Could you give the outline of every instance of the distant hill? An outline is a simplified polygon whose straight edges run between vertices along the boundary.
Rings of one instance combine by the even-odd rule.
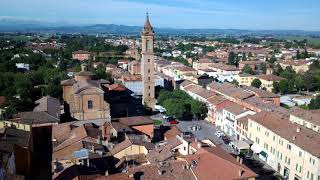
[[[53,23],[46,23],[42,22],[25,20],[7,19],[0,19],[0,32],[36,32],[59,33],[82,33],[93,34],[100,33],[111,34],[126,35],[124,34],[134,35],[134,34],[138,35],[142,28],[138,26],[132,26],[109,24],[83,25],[61,25]],[[320,36],[320,31],[314,31],[292,30],[250,30],[228,29],[185,29],[163,28],[155,28],[156,34],[179,35],[282,35],[311,36]]]

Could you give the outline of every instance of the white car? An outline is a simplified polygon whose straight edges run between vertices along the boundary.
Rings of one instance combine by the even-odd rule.
[[[215,134],[216,136],[220,138],[221,137],[224,135],[223,132],[219,131],[218,130]]]

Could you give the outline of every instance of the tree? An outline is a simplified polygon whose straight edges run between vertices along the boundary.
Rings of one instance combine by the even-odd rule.
[[[157,99],[158,103],[163,106],[166,110],[167,114],[172,115],[178,118],[184,117],[188,117],[191,115],[193,115],[199,118],[200,118],[207,113],[207,108],[205,104],[199,101],[195,100],[186,93],[184,91],[178,90],[171,91],[161,90]]]
[[[254,79],[251,84],[251,86],[258,88],[260,88],[262,83],[261,82],[259,79]]]
[[[278,60],[276,59],[275,55],[272,55],[272,56],[269,60],[270,63],[272,64]]]
[[[253,76],[254,72],[250,66],[246,64],[243,68],[242,71],[243,73],[252,74]]]
[[[315,98],[311,99],[310,104],[309,103],[308,108],[313,110],[316,109],[320,109],[320,96],[319,95]]]
[[[298,48],[296,55],[296,58],[299,59],[301,58],[300,52]]]
[[[288,91],[288,81],[286,80],[281,80],[279,83],[279,90],[282,94],[286,94]]]
[[[242,60],[243,61],[247,61],[247,58],[245,53],[243,53]]]
[[[234,52],[230,52],[228,58],[228,64],[231,65],[235,65],[236,63],[236,56]]]
[[[31,98],[31,92],[33,88],[32,83],[29,77],[24,75],[25,74],[17,74],[16,78],[15,79],[15,85],[16,93],[23,99],[27,99]]]
[[[309,91],[315,88],[316,82],[316,80],[313,72],[310,71],[306,72],[303,76],[303,77],[305,85],[305,87],[307,90],[308,91]]]
[[[304,80],[302,76],[300,75],[299,75],[295,77],[294,82],[295,86],[299,92],[299,94],[301,90],[302,90],[304,86]]]
[[[273,87],[272,92],[274,93],[278,93],[279,91],[279,82],[274,81],[273,83]]]
[[[260,68],[264,74],[266,74],[267,68],[267,67],[266,63],[262,63],[260,67]]]

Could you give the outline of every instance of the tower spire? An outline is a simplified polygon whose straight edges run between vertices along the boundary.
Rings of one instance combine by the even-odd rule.
[[[147,10],[146,15],[146,19],[143,30],[143,33],[147,34],[151,33],[152,34],[153,33],[153,29],[149,19],[149,14]]]

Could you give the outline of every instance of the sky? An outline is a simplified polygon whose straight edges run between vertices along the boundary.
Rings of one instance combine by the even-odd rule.
[[[142,26],[144,22],[147,10],[150,15],[151,23],[156,27],[185,28],[210,28],[229,29],[227,28],[241,29],[260,30],[264,29],[268,30],[272,29],[277,30],[291,29],[298,30],[313,30],[320,31],[320,0],[222,0],[0,0],[0,18],[7,18],[55,23],[60,25],[73,24],[112,24]]]

